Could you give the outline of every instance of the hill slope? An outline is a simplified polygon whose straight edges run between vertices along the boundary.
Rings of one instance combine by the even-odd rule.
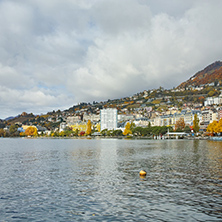
[[[177,88],[184,88],[190,86],[190,85],[195,86],[199,86],[203,84],[208,84],[216,81],[217,82],[222,83],[222,63],[221,61],[217,61],[213,63],[205,68],[201,71],[198,72],[188,80],[180,84]]]

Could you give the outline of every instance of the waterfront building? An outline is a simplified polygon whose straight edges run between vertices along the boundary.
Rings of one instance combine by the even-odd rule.
[[[150,121],[148,118],[143,117],[141,118],[135,119],[135,121],[134,122],[137,127],[139,126],[142,127],[147,127]]]
[[[117,109],[113,108],[108,108],[106,109],[102,109],[100,112],[101,129],[101,131],[104,129],[112,130],[116,130],[117,128]]]
[[[218,119],[218,112],[211,110],[203,110],[202,113],[202,120],[203,124],[207,125],[211,123],[215,120],[217,121]]]

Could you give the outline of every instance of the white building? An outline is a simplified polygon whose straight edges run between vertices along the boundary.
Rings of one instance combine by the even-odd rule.
[[[60,123],[59,133],[60,132],[64,131],[67,126],[68,125],[64,122]]]
[[[99,122],[100,120],[100,115],[92,114],[90,115],[84,114],[83,119],[83,121],[87,122],[89,120],[92,122]]]
[[[69,116],[68,118],[67,116],[67,121],[66,121],[68,126],[74,125],[79,122],[81,118],[78,116]]]
[[[112,129],[116,130],[117,128],[117,109],[107,108],[109,109],[102,109],[100,112],[101,129],[101,132],[103,129],[114,130]]]
[[[118,118],[118,122],[125,121],[130,121],[134,120],[134,116],[132,115],[119,114],[117,117]]]
[[[222,104],[222,95],[218,96],[220,97],[210,97],[206,98],[205,103],[204,101],[204,106],[217,105]]]
[[[218,112],[215,112],[211,110],[206,110],[202,111],[202,120],[205,125],[209,125],[208,124],[213,122],[214,120],[218,121]]]

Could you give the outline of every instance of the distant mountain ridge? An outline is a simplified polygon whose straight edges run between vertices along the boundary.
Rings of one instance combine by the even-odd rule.
[[[222,83],[222,62],[220,61],[216,61],[194,75],[188,80],[180,84],[177,88],[185,88],[189,86],[198,86],[208,84],[215,82],[215,84],[218,83],[221,85]]]
[[[18,116],[11,116],[4,119],[6,121],[16,118]]]

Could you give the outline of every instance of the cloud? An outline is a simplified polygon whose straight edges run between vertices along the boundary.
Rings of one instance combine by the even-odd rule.
[[[222,32],[220,28],[222,17],[220,10],[222,2],[217,0],[173,1],[153,0],[148,1],[142,0],[81,0],[70,1],[49,0],[15,1],[9,0],[0,2],[0,93],[1,109],[0,118],[24,111],[30,111],[34,113],[48,112],[52,109],[61,109],[83,101],[97,101],[128,96],[141,91],[161,86],[168,88],[176,86],[210,63],[221,59]]]

